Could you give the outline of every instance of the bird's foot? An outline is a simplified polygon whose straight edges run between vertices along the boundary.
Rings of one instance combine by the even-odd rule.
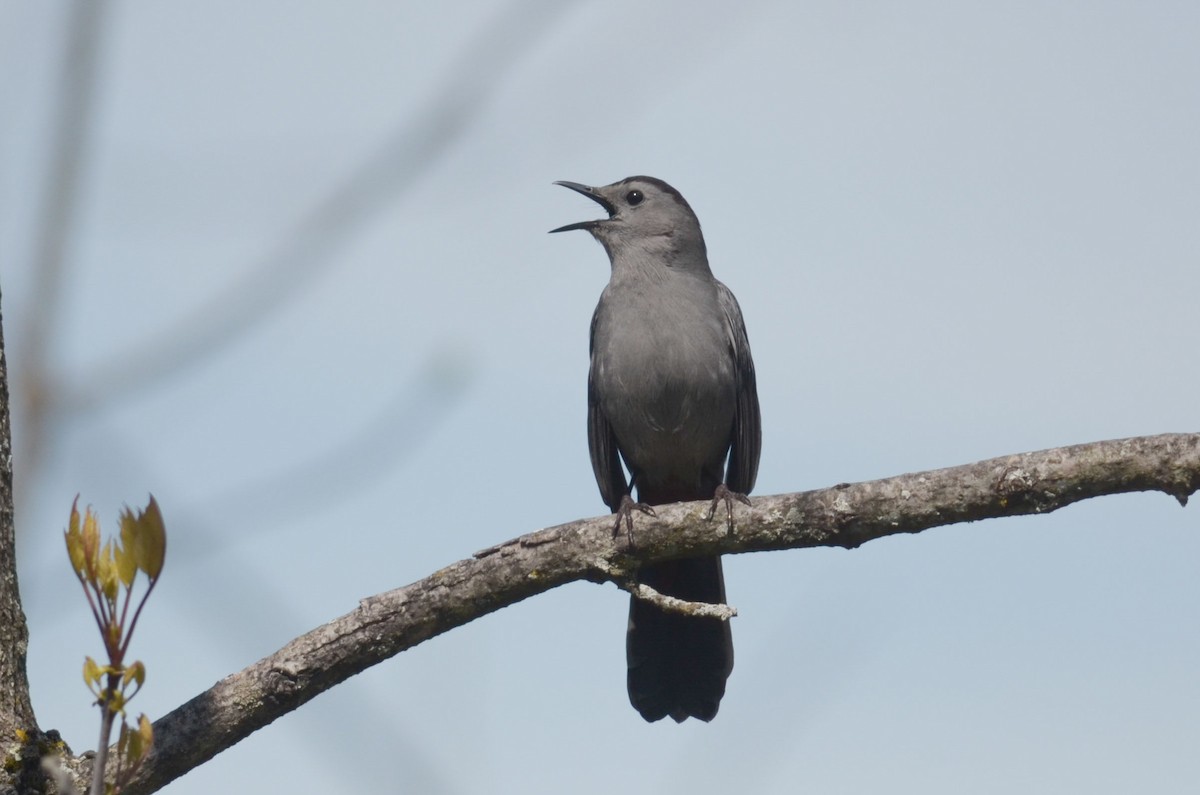
[[[730,490],[723,482],[716,488],[706,519],[713,520],[718,504],[723,501],[725,505],[727,522],[727,533],[732,534],[734,530],[733,504],[735,500],[749,506],[751,502],[747,495]]]
[[[625,522],[627,538],[630,546],[633,546],[633,512],[637,511],[650,516],[656,516],[655,512],[651,506],[645,503],[635,502],[630,495],[626,494],[622,498],[621,502],[615,514],[616,518],[612,532],[614,539],[620,531],[622,522]]]

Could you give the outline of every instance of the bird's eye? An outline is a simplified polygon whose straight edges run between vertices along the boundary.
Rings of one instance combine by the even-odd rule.
[[[632,206],[639,204],[644,200],[644,196],[640,190],[631,190],[626,194],[625,198],[628,204]]]

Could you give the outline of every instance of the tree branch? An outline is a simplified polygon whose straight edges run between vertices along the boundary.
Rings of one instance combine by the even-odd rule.
[[[752,509],[738,509],[736,532],[728,533],[723,521],[706,521],[708,501],[657,507],[657,518],[638,517],[633,549],[623,535],[613,538],[611,516],[576,521],[534,532],[482,551],[403,588],[364,599],[354,611],[297,638],[272,655],[227,678],[154,723],[155,748],[129,792],[150,793],[343,680],[428,639],[528,597],[576,580],[630,584],[641,563],[697,554],[731,553],[825,546],[853,548],[876,538],[980,519],[1049,512],[1087,498],[1138,491],[1162,491],[1183,503],[1200,485],[1200,434],[1172,434],[1093,443],[997,458],[963,466],[791,494],[755,497]]]
[[[694,616],[714,618],[726,621],[737,615],[737,610],[730,605],[688,601],[664,594],[644,584],[639,583],[634,579],[619,577],[613,580],[617,586],[638,598],[655,605],[665,611]]]
[[[38,727],[31,703],[27,673],[28,630],[19,594],[16,563],[12,455],[7,368],[2,327],[0,327],[0,702],[5,706],[0,712],[0,735],[8,780],[18,786],[26,786],[40,776],[41,742],[44,738]]]

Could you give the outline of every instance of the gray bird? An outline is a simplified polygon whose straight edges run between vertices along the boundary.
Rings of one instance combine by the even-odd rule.
[[[596,308],[591,325],[588,400],[588,438],[592,466],[603,500],[617,516],[614,534],[623,520],[631,531],[633,509],[653,514],[652,505],[712,498],[711,516],[722,499],[732,528],[732,498],[744,501],[754,485],[760,453],[761,428],[754,367],[741,311],[731,291],[711,274],[699,221],[681,194],[662,180],[637,175],[601,188],[558,181],[604,207],[609,218],[566,225],[551,231],[586,230],[603,245],[611,260],[611,276]],[[734,661],[729,622],[666,612],[636,597],[631,601],[627,639],[628,689],[631,703],[648,722],[668,715],[679,723],[691,716],[709,722],[716,714]],[[725,591],[719,556],[663,562],[641,567],[638,580],[659,592],[693,602],[725,603]],[[621,460],[632,477],[627,482]],[[630,496],[636,486],[639,504]]]

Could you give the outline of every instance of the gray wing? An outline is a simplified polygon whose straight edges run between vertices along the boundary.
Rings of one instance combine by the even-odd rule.
[[[719,304],[724,314],[735,363],[736,407],[732,439],[725,478],[726,484],[732,491],[745,494],[752,490],[756,479],[761,449],[761,419],[756,387],[755,371],[742,313],[734,295],[724,284],[718,281],[717,286]]]
[[[620,460],[615,433],[601,408],[595,385],[595,364],[594,355],[595,335],[599,306],[593,316],[589,342],[589,354],[592,358],[588,380],[588,414],[587,418],[589,451],[594,475],[604,501],[612,511],[617,512],[623,497],[630,491]]]

